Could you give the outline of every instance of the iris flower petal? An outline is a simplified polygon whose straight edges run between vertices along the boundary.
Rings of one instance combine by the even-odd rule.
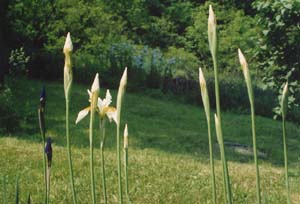
[[[116,124],[117,122],[117,113],[116,108],[112,107],[106,107],[105,110],[105,112],[107,116],[111,123],[112,119]]]
[[[77,124],[79,122],[85,117],[87,116],[90,110],[90,107],[88,107],[84,109],[79,112],[75,123]]]

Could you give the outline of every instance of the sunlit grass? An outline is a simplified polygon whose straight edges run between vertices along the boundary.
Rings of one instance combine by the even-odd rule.
[[[206,119],[204,111],[198,107],[179,103],[175,101],[168,101],[163,98],[157,99],[150,98],[144,95],[128,93],[125,98],[121,127],[125,127],[125,122],[130,122],[130,138],[128,179],[132,203],[153,203],[157,202],[170,203],[205,203],[211,198],[209,154]],[[35,96],[39,96],[42,82],[29,80],[20,80],[13,86],[15,96],[22,97],[23,101],[16,101],[16,106],[27,118],[23,124],[24,131],[10,135],[2,135],[0,139],[0,175],[8,175],[7,193],[10,201],[14,200],[16,174],[20,174],[21,199],[25,199],[29,190],[32,198],[32,203],[41,202],[43,193],[42,185],[43,179],[43,163],[41,159],[39,146],[41,139],[37,122],[36,108],[38,104]],[[72,203],[71,191],[68,185],[68,162],[66,155],[64,131],[64,116],[60,114],[65,108],[64,104],[63,89],[61,83],[51,83],[45,83],[47,90],[47,135],[53,139],[53,157],[50,200],[54,203]],[[281,122],[261,117],[257,117],[257,130],[260,141],[257,145],[259,151],[266,153],[266,158],[262,158],[260,167],[262,198],[262,203],[282,203],[286,201],[283,161]],[[245,156],[228,147],[225,148],[232,185],[233,198],[235,203],[252,203],[256,201],[255,182],[255,170],[252,156]],[[89,155],[88,120],[84,120],[78,124],[70,123],[74,160],[74,169],[75,185],[78,189],[78,202],[90,202],[89,161]],[[291,197],[294,202],[299,202],[300,182],[299,139],[300,131],[296,125],[286,122],[289,162],[289,173]],[[117,204],[118,192],[115,147],[115,125],[107,122],[106,129],[106,154],[105,158],[108,201]],[[225,141],[232,142],[251,146],[251,118],[247,115],[239,115],[223,112],[223,131],[227,133]],[[86,104],[86,90],[90,86],[74,84],[72,94],[74,102],[70,107],[70,121],[75,121],[77,114]],[[96,191],[103,200],[101,185],[101,160],[99,147],[100,139],[95,137],[95,164]],[[217,147],[215,150],[215,165],[217,185],[217,201],[222,202],[222,168]],[[112,96],[116,99],[116,91],[112,90]],[[217,143],[213,141],[215,148]],[[213,138],[216,138],[213,131]]]

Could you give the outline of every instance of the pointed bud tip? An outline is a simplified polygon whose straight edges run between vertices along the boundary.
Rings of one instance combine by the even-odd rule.
[[[127,83],[127,68],[126,66],[122,76],[120,83],[120,85],[125,86]]]
[[[239,60],[241,65],[244,66],[247,64],[246,61],[246,60],[241,50],[239,49],[238,48],[238,52]]]
[[[201,68],[199,68],[199,80],[200,84],[205,84],[205,80],[204,75]]]
[[[211,5],[209,5],[209,18],[208,19],[209,23],[214,24],[215,24],[215,15],[213,9]]]
[[[68,32],[65,42],[63,50],[65,52],[71,52],[73,50],[73,46],[70,35],[70,32]]]
[[[94,81],[92,85],[91,92],[99,91],[100,87],[99,82],[99,77],[98,72],[95,76],[95,77]]]
[[[124,148],[128,148],[128,127],[126,122],[124,130]]]

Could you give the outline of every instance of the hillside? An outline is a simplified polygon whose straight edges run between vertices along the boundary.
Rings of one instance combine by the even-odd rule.
[[[210,203],[210,192],[208,142],[205,116],[202,107],[198,107],[180,103],[173,99],[169,100],[162,94],[157,94],[150,97],[145,94],[126,93],[124,103],[121,128],[126,121],[129,128],[129,171],[130,193],[133,203]],[[25,115],[21,130],[9,135],[0,135],[0,176],[8,174],[10,200],[13,200],[15,179],[16,175],[20,175],[21,197],[24,201],[26,194],[31,191],[33,203],[39,203],[42,197],[42,158],[40,154],[41,150],[37,116],[37,108],[39,100],[39,92],[44,82],[28,80],[18,80],[11,86],[20,114]],[[65,118],[63,86],[56,82],[47,82],[45,86],[47,91],[46,117],[47,135],[53,137],[53,158],[51,198],[51,203],[71,203],[65,144]],[[262,183],[262,194],[264,203],[285,203],[281,126],[282,123],[257,116],[257,137],[258,147],[263,156],[259,159]],[[71,113],[71,134],[73,158],[75,166],[75,183],[80,203],[89,203],[90,199],[88,147],[88,122],[87,118],[75,126],[75,120],[78,112],[89,104],[86,89],[91,88],[84,85],[74,85],[72,90]],[[226,147],[229,163],[229,167],[235,203],[255,203],[255,172],[252,158],[244,154],[247,148],[233,149],[232,145]],[[238,144],[238,147],[251,146],[251,127],[249,115],[239,115],[228,113],[223,113],[224,140],[228,143]],[[299,163],[300,129],[294,124],[287,124],[288,150],[292,196],[295,202],[300,202],[300,167]],[[107,145],[106,156],[109,203],[117,203],[117,182],[114,123],[107,126]],[[213,135],[215,143],[215,154],[217,169],[217,186],[218,200],[222,202],[222,179],[221,164],[215,135]],[[100,187],[100,172],[99,137],[95,143],[97,191],[98,198],[102,198]],[[113,102],[116,98],[116,91],[112,90]],[[100,93],[101,97],[106,93],[104,89]]]

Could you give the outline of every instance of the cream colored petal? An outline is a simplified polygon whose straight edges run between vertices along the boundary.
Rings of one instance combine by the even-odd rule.
[[[99,97],[98,96],[98,100],[97,104],[98,108],[100,111],[101,113],[102,111],[105,106],[104,107],[105,101],[103,100]]]
[[[73,49],[73,45],[71,40],[70,33],[68,32],[65,42],[63,50],[65,52],[71,52]]]
[[[99,81],[99,77],[98,72],[95,76],[95,78],[91,88],[91,92],[93,92],[97,91],[98,92],[100,88]]]
[[[114,121],[117,125],[117,113],[116,108],[112,107],[106,107],[105,110],[105,112],[107,116],[111,123],[112,120],[114,120]]]
[[[90,90],[88,88],[87,90],[89,97],[89,102],[91,102],[92,94]]]
[[[79,112],[75,123],[77,124],[79,122],[85,117],[87,116],[90,110],[90,107],[88,107],[84,109]]]
[[[107,89],[105,100],[105,106],[109,106],[112,101],[112,97],[110,93],[109,89]]]

